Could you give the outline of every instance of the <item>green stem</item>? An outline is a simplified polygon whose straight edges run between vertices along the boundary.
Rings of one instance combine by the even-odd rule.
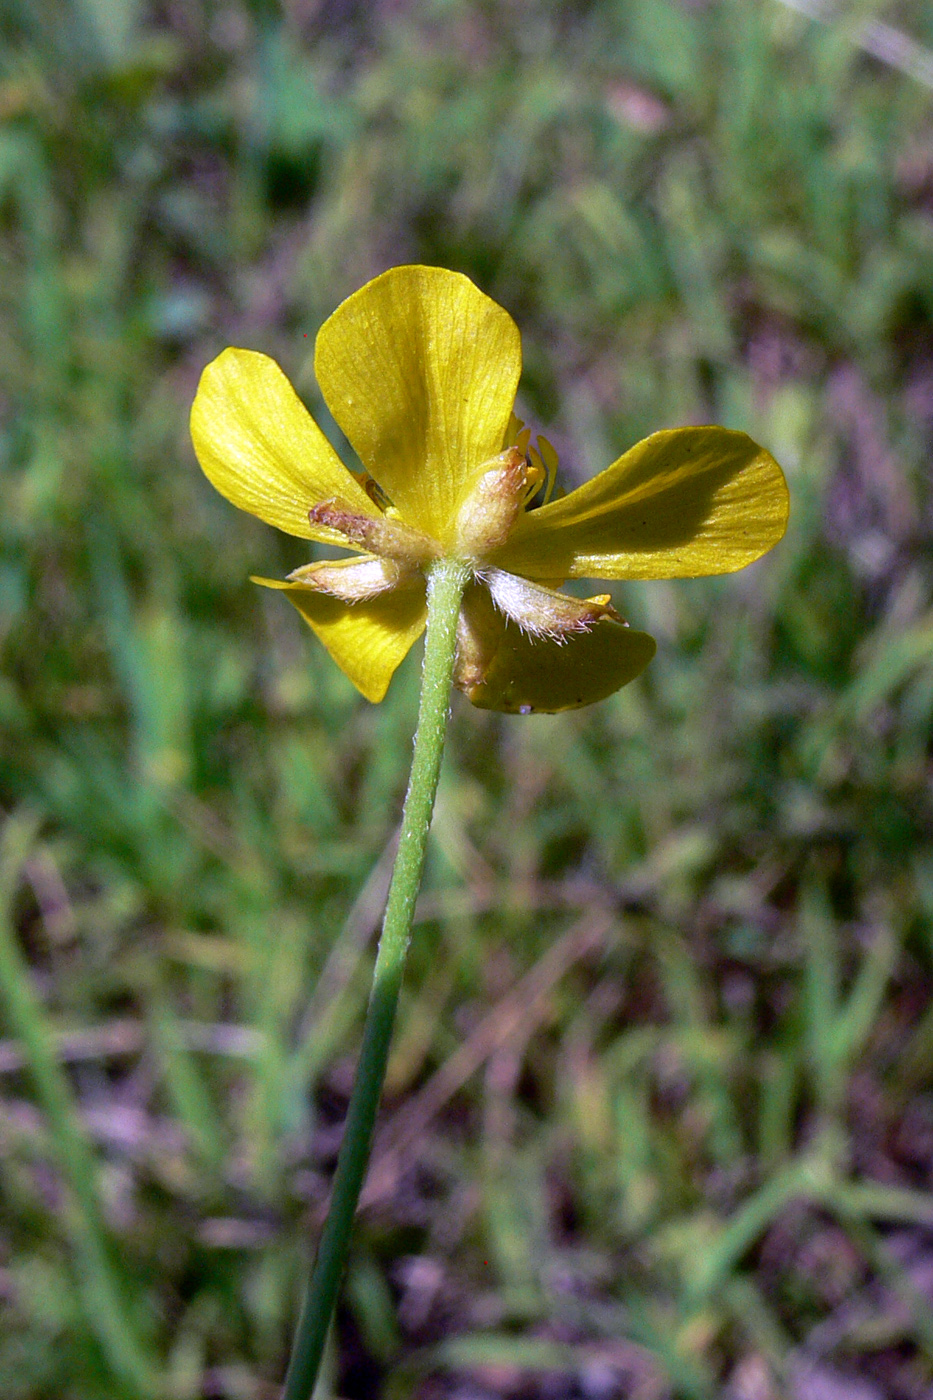
[[[440,560],[433,566],[428,583],[428,614],[421,696],[410,779],[404,806],[399,844],[379,943],[360,1058],[349,1105],[329,1211],[301,1311],[282,1400],[309,1400],[314,1388],[346,1260],[352,1224],[369,1159],[374,1124],[384,1078],[405,959],[409,941],[442,758],[456,645],[456,624],[468,570],[458,560]]]

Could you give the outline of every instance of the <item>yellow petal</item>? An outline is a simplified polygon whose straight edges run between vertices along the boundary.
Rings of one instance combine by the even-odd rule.
[[[489,561],[508,571],[539,579],[558,577],[651,579],[713,575],[741,569],[772,547],[783,536],[788,516],[788,490],[780,468],[768,452],[744,434],[713,426],[660,431],[643,440],[603,472],[568,495],[520,517],[508,542]]]
[[[509,315],[463,275],[434,267],[402,266],[382,274],[345,300],[322,326],[316,342],[315,372],[328,407],[372,476],[387,493],[404,518],[438,541],[450,544],[457,508],[485,464],[500,453],[509,422],[521,368],[520,333]]]
[[[336,499],[357,513],[375,518],[380,514],[371,499],[344,465],[305,408],[277,363],[265,354],[229,347],[204,369],[191,413],[191,435],[202,470],[218,491],[238,507],[291,535],[349,547],[341,534],[328,526],[309,523],[308,510],[324,501]]]
[[[328,650],[335,662],[366,699],[374,703],[382,700],[394,672],[424,629],[426,621],[425,588],[421,580],[365,601],[351,604],[296,583],[254,577],[253,582],[284,592]]]
[[[655,654],[655,642],[649,635],[632,630],[615,621],[603,619],[586,632],[575,634],[562,643],[548,639],[532,639],[511,622],[503,622],[499,644],[482,680],[477,682],[468,671],[458,683],[476,707],[514,713],[554,713],[581,707],[602,700],[639,675]],[[492,637],[488,630],[481,641],[488,647]],[[479,609],[478,620],[484,622],[483,612]]]

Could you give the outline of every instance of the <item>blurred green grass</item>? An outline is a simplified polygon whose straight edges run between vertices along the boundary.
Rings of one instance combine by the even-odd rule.
[[[589,475],[653,428],[706,420],[748,430],[786,465],[794,498],[789,536],[765,561],[733,579],[618,588],[616,604],[661,643],[645,679],[589,712],[523,720],[474,712],[459,696],[376,1161],[345,1292],[328,1386],[344,1397],[660,1397],[824,1400],[830,1393],[917,1400],[933,1387],[933,1124],[930,453],[933,421],[933,108],[926,88],[860,52],[858,22],[874,14],[933,46],[927,5],[866,6],[828,25],[752,0],[366,4],[9,2],[0,20],[0,607],[1,854],[0,1385],[10,1400],[275,1395],[293,1323],[298,1282],[323,1209],[350,1078],[416,706],[417,659],[407,661],[380,708],[362,703],[290,612],[246,582],[301,563],[301,547],[231,510],[198,474],[185,426],[200,367],[227,343],[276,354],[330,432],[309,365],[315,329],[341,298],[386,265],[420,259],[464,270],[516,316],[524,336],[523,412],[558,443],[568,483]]]

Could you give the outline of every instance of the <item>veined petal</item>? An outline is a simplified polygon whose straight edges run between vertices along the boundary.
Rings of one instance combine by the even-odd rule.
[[[788,516],[788,491],[782,471],[770,454],[745,434],[713,426],[660,431],[643,440],[603,472],[565,497],[522,515],[506,544],[489,559],[504,570],[538,579],[559,577],[648,579],[701,576],[733,572],[758,558],[783,536]]]
[[[651,636],[604,617],[586,631],[574,633],[560,642],[547,638],[532,638],[495,610],[486,592],[476,587],[467,590],[458,638],[459,648],[456,683],[476,707],[514,713],[553,713],[579,708],[606,698],[641,673],[655,654],[656,646]]]
[[[338,500],[360,516],[381,517],[376,505],[344,465],[305,408],[277,363],[265,354],[229,347],[204,369],[191,413],[191,430],[195,451],[204,473],[220,493],[236,505],[288,534],[352,548],[343,535],[329,526],[309,523],[308,510],[325,500]]]
[[[327,405],[371,475],[387,493],[405,519],[441,543],[451,544],[457,508],[487,462],[500,453],[514,402],[521,366],[520,333],[509,315],[463,275],[435,267],[405,266],[388,270],[345,300],[322,326],[316,341],[315,372]]]
[[[350,604],[301,584],[254,577],[253,582],[284,592],[327,649],[335,662],[366,699],[375,703],[383,699],[394,672],[424,629],[426,621],[425,586],[421,579],[367,600]]]

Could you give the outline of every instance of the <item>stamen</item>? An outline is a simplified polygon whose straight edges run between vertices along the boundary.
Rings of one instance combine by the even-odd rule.
[[[525,455],[529,470],[529,487],[523,503],[525,510],[532,510],[548,503],[554,496],[564,494],[556,488],[557,471],[559,463],[557,454],[551,443],[545,438],[539,435],[536,447],[527,447]],[[538,500],[534,499],[543,486],[544,490]]]
[[[390,498],[378,482],[365,471],[352,474],[376,506],[384,512],[391,508],[393,504]]]
[[[537,441],[540,454],[547,477],[547,483],[542,504],[547,504],[554,496],[557,480],[557,474],[559,463],[559,458],[555,449],[548,439],[539,434]]]
[[[528,509],[530,503],[539,490],[541,486],[546,480],[546,472],[539,455],[535,448],[531,447],[526,451],[526,462],[528,466],[528,487],[523,502],[524,508]]]
[[[518,435],[524,426],[523,421],[516,414],[513,409],[511,414],[504,438],[503,447],[504,450],[514,444]]]

